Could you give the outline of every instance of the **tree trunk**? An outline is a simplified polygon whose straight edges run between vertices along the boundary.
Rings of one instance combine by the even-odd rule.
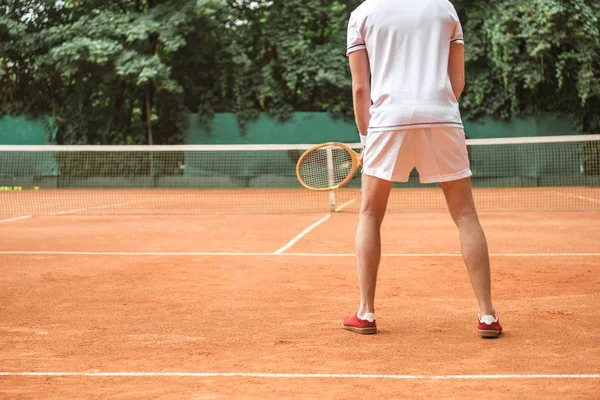
[[[57,119],[56,110],[56,101],[54,97],[52,99],[52,118],[54,123],[56,123]]]
[[[148,126],[148,142],[150,146],[154,144],[152,129],[152,113],[153,103],[154,87],[152,82],[149,82],[146,86],[146,115]],[[155,32],[149,35],[150,54],[155,55],[157,51],[159,33]],[[154,161],[154,156],[152,152],[149,153],[150,172],[150,176],[152,184],[152,187],[156,187],[156,175]],[[156,4],[156,0],[147,0],[148,9],[152,9]]]
[[[151,99],[152,86],[151,84],[147,84],[146,89],[146,117],[147,123],[148,143],[149,145],[153,145],[152,125],[151,117],[152,113],[152,97]]]
[[[151,147],[153,144],[152,123],[151,119],[152,109],[151,89],[151,84],[147,84],[146,103],[146,114],[148,134],[148,143]],[[156,187],[156,176],[154,162],[154,156],[152,150],[149,153],[149,162],[150,176],[150,180],[152,187]]]
[[[325,43],[325,33],[328,23],[329,20],[327,15],[325,13],[322,17],[321,22],[321,27],[319,43],[317,44],[322,45]]]
[[[14,108],[14,99],[12,83],[8,67],[8,63],[6,60],[4,63],[4,70],[7,82],[8,82],[8,86],[10,97],[11,108],[15,109]],[[3,14],[0,10],[0,16],[3,16]],[[1,40],[0,43],[1,45]]]
[[[4,65],[5,74],[8,85],[10,100],[11,106],[14,110],[14,91],[11,77],[10,76],[10,72],[8,68],[8,64],[6,62]]]
[[[104,136],[107,137],[111,134],[112,128],[115,124],[119,127],[123,127],[124,124],[130,125],[130,121],[126,122],[124,116],[125,111],[123,110],[126,106],[125,95],[126,87],[124,79],[120,79],[116,86],[117,86],[114,100],[112,102],[112,106],[113,112],[109,119],[105,132]]]
[[[51,81],[51,94],[52,118],[55,125],[57,123],[56,102],[56,75],[53,75]]]

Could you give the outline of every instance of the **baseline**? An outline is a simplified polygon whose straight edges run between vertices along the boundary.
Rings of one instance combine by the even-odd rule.
[[[125,252],[69,251],[14,251],[7,250],[0,251],[0,255],[59,255],[88,256],[92,255],[99,256],[223,256],[240,257],[253,256],[260,257],[267,256],[290,257],[355,257],[355,254],[351,253],[330,254],[324,253],[288,253],[242,252]],[[491,253],[489,257],[600,257],[600,253]],[[389,254],[383,253],[382,257],[462,257],[462,253],[403,253]]]
[[[547,380],[568,379],[600,379],[600,374],[496,374],[462,375],[406,375],[384,374],[349,374],[323,373],[319,374],[303,373],[255,373],[233,372],[0,372],[0,376],[43,377],[155,377],[194,377],[199,378],[222,377],[263,378],[271,379],[275,378],[302,379],[375,379],[402,380],[479,380],[502,379],[543,379]]]

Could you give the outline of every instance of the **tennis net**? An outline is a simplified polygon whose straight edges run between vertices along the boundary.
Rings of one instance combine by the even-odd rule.
[[[301,154],[313,145],[185,145],[181,146],[0,146],[0,215],[94,213],[117,214],[149,214],[237,212],[244,213],[282,213],[334,211],[358,211],[360,204],[360,173],[344,188],[331,193],[311,192],[301,187],[296,179],[295,166]],[[600,135],[572,136],[502,139],[477,139],[467,141],[473,175],[474,195],[479,211],[600,210]],[[390,212],[431,211],[447,210],[439,185],[419,185],[417,172],[412,172],[409,182],[394,185],[389,205]]]

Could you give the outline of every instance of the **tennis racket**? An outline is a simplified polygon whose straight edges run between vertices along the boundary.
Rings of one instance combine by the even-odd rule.
[[[342,187],[351,181],[361,165],[360,155],[346,145],[338,142],[330,142],[315,146],[307,150],[300,158],[297,163],[296,170],[297,177],[302,186],[310,190],[317,191],[328,191],[337,189]]]

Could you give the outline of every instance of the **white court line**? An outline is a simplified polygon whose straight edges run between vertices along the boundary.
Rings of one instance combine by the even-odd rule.
[[[559,191],[553,191],[556,195],[574,198],[577,199],[594,203],[600,204],[600,200],[584,196],[572,194],[557,192]]]
[[[22,216],[8,219],[2,220],[0,220],[0,224],[2,223],[6,223],[13,222],[30,218],[33,216],[31,215],[25,215],[27,216]]]
[[[582,200],[595,203],[600,204],[600,200],[599,200],[592,198],[584,196],[578,195],[570,195],[570,197],[573,197]]]
[[[140,202],[140,200],[134,200],[136,201],[131,201],[123,203],[114,204],[99,206],[85,208],[69,210],[57,212],[53,212],[48,215],[62,215],[74,213],[79,212],[83,212],[87,211],[105,209],[122,206],[134,204]]]
[[[61,255],[84,256],[183,256],[216,256],[239,257],[261,257],[265,256],[288,257],[355,257],[355,254],[351,253],[328,254],[326,253],[261,253],[239,252],[108,252],[86,251],[0,251],[0,255]],[[600,257],[600,253],[491,253],[489,257]],[[383,253],[383,257],[447,257],[462,257],[461,253],[405,253],[389,254]]]
[[[270,379],[275,378],[308,379],[376,379],[399,380],[480,380],[503,379],[544,379],[548,380],[559,379],[600,379],[600,374],[491,374],[469,375],[406,375],[384,374],[330,374],[324,373],[320,374],[302,373],[254,373],[232,372],[0,372],[0,376],[39,377],[188,377],[205,378],[218,377],[265,378]]]
[[[331,216],[331,214],[327,214],[327,215],[318,221],[307,228],[295,237],[283,247],[275,251],[273,254],[280,254],[282,253],[291,247],[303,237],[310,232],[315,228],[324,222],[328,220]]]
[[[353,199],[351,200],[350,200],[336,208],[334,209],[336,210],[333,211],[338,212],[349,206],[355,202],[356,200],[357,199]]]

